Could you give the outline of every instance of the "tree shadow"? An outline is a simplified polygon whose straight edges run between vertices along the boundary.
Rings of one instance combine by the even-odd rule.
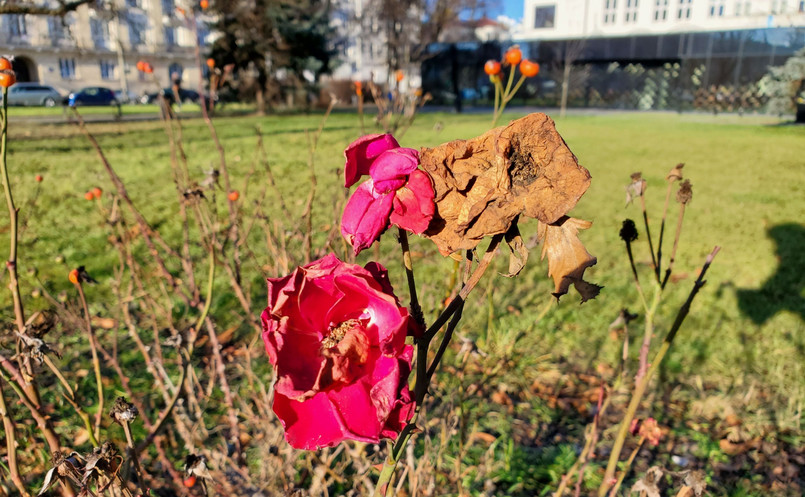
[[[764,282],[762,286],[756,289],[738,289],[736,293],[740,311],[756,324],[761,325],[780,311],[789,311],[799,315],[801,319],[805,320],[805,298],[803,294],[805,286],[805,226],[795,223],[787,223],[771,227],[768,231],[768,236],[777,244],[775,253],[779,263],[776,272]]]

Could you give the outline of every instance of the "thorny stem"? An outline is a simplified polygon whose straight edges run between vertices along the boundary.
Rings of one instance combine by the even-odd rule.
[[[680,308],[673,324],[662,344],[645,376],[638,382],[618,431],[607,466],[603,481],[598,492],[598,497],[604,497],[609,489],[615,474],[616,467],[631,423],[644,393],[649,383],[671,345],[679,329],[690,310],[691,305],[696,295],[706,282],[704,277],[715,256],[719,253],[720,247],[716,246],[708,256],[696,281],[686,301]]]
[[[620,473],[617,480],[614,485],[609,494],[609,497],[615,497],[631,467],[635,458],[645,441],[645,437],[641,436],[638,442],[638,444],[634,449],[627,460],[623,469]]]
[[[399,241],[403,256],[403,261],[406,273],[410,297],[410,312],[416,323],[424,330],[425,327],[424,318],[418,299],[410,249],[406,230],[402,228],[398,228]]]
[[[104,409],[104,395],[100,363],[98,354],[97,339],[91,324],[91,319],[82,283],[80,279],[75,284],[78,290],[85,318],[85,324],[89,339],[91,349],[93,366],[94,370],[98,395],[98,407],[95,420],[95,439],[97,440],[100,436],[100,427]]]
[[[686,204],[681,202],[674,242],[670,258],[668,267],[666,270],[661,286],[664,289],[670,277],[675,259],[681,232],[685,210]]]
[[[634,261],[632,249],[630,241],[626,240],[625,242],[627,253],[632,271],[634,282],[643,306],[646,311],[648,310],[648,306],[646,298],[639,280],[639,278],[635,263]]]
[[[91,421],[89,416],[77,402],[74,391],[67,380],[56,365],[50,358],[48,355],[43,355],[43,361],[57,377],[64,388],[68,393],[63,395],[71,405],[82,420],[84,424],[93,447],[98,447],[99,444],[95,436]]]
[[[639,382],[648,369],[648,357],[650,344],[654,329],[654,319],[656,312],[661,300],[662,291],[658,284],[655,284],[655,293],[650,307],[645,308],[644,333],[643,341],[641,347],[639,357],[639,366],[635,381]]]
[[[29,411],[36,422],[46,441],[51,452],[57,452],[60,448],[60,443],[58,438],[50,424],[49,418],[45,417],[32,402],[17,382],[9,377],[6,373],[19,377],[21,373],[17,372],[4,356],[0,356],[0,361],[4,364],[0,371],[0,377],[9,384],[18,396],[20,401]]]
[[[641,203],[641,207],[645,226],[646,230],[646,235],[648,242],[652,260],[653,271],[654,271],[656,280],[659,282],[660,278],[659,269],[655,255],[652,239],[650,231],[646,207],[645,202],[645,196],[641,193],[640,197]]]
[[[657,263],[658,271],[660,271],[662,265],[661,261],[662,257],[662,246],[663,242],[665,225],[672,189],[673,181],[668,181],[668,183],[664,205],[663,212],[661,220],[657,251]]]
[[[17,270],[17,248],[18,210],[15,205],[9,179],[7,163],[8,115],[8,87],[3,87],[3,107],[2,124],[0,130],[0,166],[5,196],[10,219],[10,238],[9,257],[6,263],[10,278],[9,287],[12,293],[16,324],[20,333],[24,333],[25,323],[23,307],[20,295]]]
[[[495,94],[493,117],[492,123],[492,127],[494,128],[498,118],[498,114],[502,87],[499,76],[496,75],[494,80]]]
[[[468,295],[475,287],[489,266],[503,239],[503,234],[494,235],[482,259],[467,280],[459,293],[442,312],[428,330],[416,340],[416,375],[414,393],[416,408],[415,414],[402,431],[391,449],[390,457],[385,461],[375,489],[375,496],[388,495],[395,469],[403,453],[405,447],[416,429],[416,421],[429,385],[430,378],[434,373],[448,344],[453,332],[460,318],[464,303]],[[429,344],[436,334],[450,319],[450,323],[434,360],[428,368],[427,360]]]
[[[4,431],[6,440],[7,458],[10,477],[20,494],[25,497],[30,495],[25,488],[17,463],[17,446],[15,432],[15,425],[9,413],[5,400],[4,394],[2,390],[2,381],[0,381],[0,416],[2,414]]]
[[[144,474],[140,465],[129,424],[128,420],[122,420],[121,422],[127,441],[127,452],[132,462],[137,474],[137,480],[142,496],[147,495],[143,480]]]

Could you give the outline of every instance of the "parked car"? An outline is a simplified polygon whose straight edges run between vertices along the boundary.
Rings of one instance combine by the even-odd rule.
[[[156,92],[145,94],[140,98],[140,102],[144,104],[156,103],[159,94],[162,94],[167,100],[169,104],[175,103],[175,100],[172,88],[165,88],[158,93]],[[199,94],[197,91],[181,88],[179,89],[180,101],[184,103],[198,103],[199,99]]]
[[[139,103],[140,99],[136,93],[130,90],[124,93],[123,90],[114,90],[114,94],[117,101],[121,103],[132,104]]]
[[[78,91],[70,93],[64,102],[65,105],[74,106],[119,106],[120,104],[112,90],[105,87],[86,87]]]
[[[57,90],[50,86],[38,83],[22,82],[14,85],[9,88],[8,95],[8,105],[33,106],[39,106],[52,107],[62,101],[63,97]],[[1,102],[3,97],[0,97]]]

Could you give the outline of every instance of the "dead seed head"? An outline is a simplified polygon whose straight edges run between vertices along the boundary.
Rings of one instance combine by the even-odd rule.
[[[682,168],[684,167],[684,163],[680,163],[673,167],[666,177],[666,180],[670,183],[682,180],[683,176],[682,175]]]
[[[691,201],[692,197],[692,186],[689,180],[685,180],[685,181],[681,183],[676,198],[678,202],[684,205]]]
[[[621,239],[626,243],[630,243],[638,239],[638,232],[634,221],[630,219],[623,220],[622,226],[619,233]]]
[[[138,413],[137,408],[123,397],[118,397],[115,402],[110,412],[110,415],[114,421],[120,424],[126,423],[130,423],[137,417]]]

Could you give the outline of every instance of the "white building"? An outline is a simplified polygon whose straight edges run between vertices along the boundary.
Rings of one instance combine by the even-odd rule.
[[[336,56],[341,64],[333,71],[332,79],[347,81],[373,81],[378,84],[388,84],[393,82],[393,76],[388,73],[388,50],[386,33],[377,14],[374,0],[334,0],[332,7],[331,25],[336,29],[338,39],[343,40]],[[406,77],[402,83],[403,87],[420,87],[421,81],[418,66],[405,61],[404,70]]]
[[[198,2],[167,0],[113,0],[107,8],[97,9],[91,4],[82,5],[62,18],[37,15],[0,15],[0,53],[12,57],[18,81],[33,81],[51,85],[66,93],[87,86],[105,86],[116,90],[127,88],[129,92],[138,95],[156,90],[151,78],[139,73],[136,68],[137,61],[144,60],[154,66],[154,74],[161,86],[168,86],[172,74],[180,74],[186,87],[196,87],[200,74],[195,55],[195,43],[193,30],[177,7],[190,11]],[[199,39],[205,44],[210,36],[202,15],[199,25]]]
[[[593,38],[676,33],[687,33],[765,28],[805,27],[805,0],[525,0],[523,24],[519,36],[523,41]]]

